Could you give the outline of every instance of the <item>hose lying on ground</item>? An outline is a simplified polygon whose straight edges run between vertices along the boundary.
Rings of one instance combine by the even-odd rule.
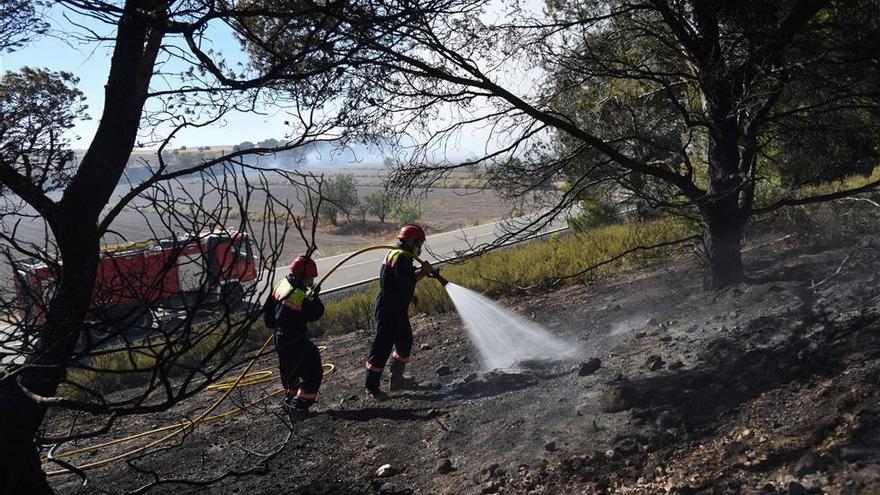
[[[217,415],[210,414],[226,400],[235,388],[259,384],[273,379],[273,372],[268,370],[259,370],[252,373],[251,369],[273,341],[272,335],[262,344],[259,350],[237,377],[209,385],[210,390],[223,390],[223,394],[195,419],[169,425],[104,443],[53,455],[53,460],[69,457],[156,434],[171,431],[158,439],[141,446],[105,459],[77,466],[74,470],[66,469],[48,472],[47,477],[76,473],[109,465],[122,461],[143,453],[174,438],[182,433],[199,425],[211,422],[240,413],[249,408],[264,402],[270,398],[282,394],[285,390],[279,390],[245,405]],[[365,252],[381,249],[389,250],[398,248],[385,245],[377,245],[368,247],[355,252],[343,259],[326,272],[317,284],[318,288],[341,266],[351,259]],[[325,364],[324,376],[329,376],[335,372],[335,365]],[[420,263],[423,261],[411,253],[404,251],[406,255]],[[44,459],[44,464],[49,459]]]
[[[146,437],[151,435],[178,428],[183,428],[212,422],[235,415],[264,402],[285,392],[282,388],[265,396],[226,412],[194,420],[184,421],[145,431],[132,435],[106,442],[56,454],[50,459],[43,459],[44,463],[50,460],[57,462],[58,459],[71,457],[94,451]],[[229,390],[262,383],[269,380],[246,383],[240,383],[235,387],[230,386],[234,379],[232,379],[216,390]],[[114,462],[127,458],[131,455],[144,451],[144,446],[113,457]],[[106,460],[98,461],[77,467],[78,470],[91,469],[105,465]],[[336,366],[327,362],[324,366],[324,375],[329,376],[336,372]],[[48,472],[49,477],[67,473],[63,470]]]

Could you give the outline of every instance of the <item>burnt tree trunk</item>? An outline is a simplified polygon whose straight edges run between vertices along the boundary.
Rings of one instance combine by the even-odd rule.
[[[744,229],[746,224],[746,218],[739,214],[738,209],[730,211],[722,207],[708,207],[708,212],[704,212],[703,231],[703,239],[707,263],[707,268],[705,282],[706,287],[718,290],[744,281],[744,270],[741,251]]]
[[[720,81],[716,86],[716,98],[709,106],[713,124],[709,131],[708,158],[709,185],[706,196],[699,204],[703,220],[703,236],[707,265],[705,284],[707,288],[718,290],[743,281],[745,277],[741,252],[743,236],[748,217],[740,206],[740,196],[745,190],[745,181],[740,169],[739,129],[737,120],[732,111],[731,91],[726,88],[718,89],[726,84]]]
[[[163,16],[167,2],[152,0],[128,0],[119,24],[105,94],[105,102],[100,124],[78,170],[59,201],[53,204],[51,214],[44,215],[57,242],[62,267],[55,296],[49,303],[45,323],[37,329],[37,351],[28,357],[23,368],[14,378],[0,381],[0,494],[33,494],[52,493],[42,469],[35,439],[46,413],[46,407],[28,396],[25,391],[44,397],[54,396],[74,355],[75,347],[84,328],[83,321],[89,308],[96,276],[101,234],[98,230],[99,217],[122,176],[135,142],[154,64],[163,33],[157,24]]]

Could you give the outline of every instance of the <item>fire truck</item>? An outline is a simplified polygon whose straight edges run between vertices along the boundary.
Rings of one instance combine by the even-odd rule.
[[[257,282],[257,263],[247,234],[243,232],[231,232],[218,228],[214,230],[172,238],[103,249],[99,260],[88,320],[93,330],[98,332],[123,331],[134,328],[151,329],[157,316],[171,316],[186,311],[224,310],[235,311],[242,303],[247,289]],[[14,281],[20,308],[19,315],[23,322],[37,325],[42,321],[45,309],[55,290],[55,277],[53,269],[45,263],[32,260],[17,260],[14,264]]]

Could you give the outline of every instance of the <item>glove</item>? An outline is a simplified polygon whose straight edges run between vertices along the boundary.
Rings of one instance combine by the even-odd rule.
[[[431,264],[426,261],[423,261],[421,267],[421,272],[423,276],[430,276],[433,272],[433,268]]]
[[[319,285],[315,285],[311,290],[311,294],[313,297],[317,297],[320,293],[321,289],[321,286]]]

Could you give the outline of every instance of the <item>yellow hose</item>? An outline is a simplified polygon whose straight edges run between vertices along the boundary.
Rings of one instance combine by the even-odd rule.
[[[212,390],[224,390],[223,394],[206,410],[195,419],[166,426],[96,445],[72,451],[55,454],[55,458],[68,457],[121,443],[170,430],[172,431],[158,439],[142,446],[103,460],[91,462],[77,467],[82,470],[87,470],[105,466],[133,457],[155,447],[200,424],[211,422],[239,413],[274,396],[279,395],[285,391],[277,391],[248,404],[221,414],[211,416],[211,414],[220,404],[226,400],[235,388],[249,385],[253,385],[270,380],[265,374],[268,370],[261,370],[251,374],[251,369],[267,348],[274,338],[270,336],[263,344],[257,353],[248,363],[244,370],[233,380],[227,380],[208,386]],[[328,277],[349,260],[365,252],[381,249],[400,249],[392,246],[378,245],[368,247],[355,252],[346,257],[331,268],[319,281],[318,286],[324,283]],[[55,476],[73,473],[66,469],[48,472],[47,476]],[[325,367],[324,375],[329,376],[335,372],[335,365],[327,363]],[[406,255],[421,263],[420,259],[410,252],[403,250]]]
[[[274,372],[270,370],[261,370],[252,372],[245,376],[239,384],[239,387],[244,387],[259,384],[273,379]],[[233,378],[225,379],[208,386],[206,390],[210,391],[225,390],[232,387]]]
[[[158,433],[176,428],[185,427],[193,425],[195,421],[186,421],[161,427],[107,442],[60,453],[56,454],[53,458],[63,458],[70,457],[131,441]],[[234,415],[244,411],[269,399],[285,392],[283,388],[235,409],[216,415],[208,417],[201,421],[201,424],[212,422],[222,418]],[[335,373],[336,369],[335,365],[328,363],[323,364],[324,370],[324,376],[329,376]],[[48,473],[51,476],[59,474],[64,474],[68,471],[62,470]],[[260,382],[245,384],[240,383],[238,388],[250,385],[254,385]],[[48,462],[48,459],[42,459],[43,463]],[[80,469],[89,469],[84,467],[80,467]]]
[[[271,336],[264,343],[256,355],[248,364],[240,375],[236,378],[231,387],[226,390],[221,397],[216,400],[211,406],[194,420],[179,424],[174,426],[174,431],[154,441],[134,449],[103,460],[93,462],[77,467],[82,470],[92,469],[115,463],[129,458],[144,452],[169,440],[184,432],[187,428],[195,426],[205,421],[210,415],[229,395],[232,391],[243,379],[248,373],[256,361],[272,341]],[[60,470],[47,473],[47,476],[54,476],[64,474],[69,474],[69,470]]]
[[[346,262],[359,255],[369,251],[381,249],[390,250],[400,249],[405,254],[421,264],[424,263],[423,261],[412,253],[401,248],[387,245],[377,245],[364,248],[349,255],[335,265],[325,273],[316,285],[318,287],[322,285],[327,278]]]

